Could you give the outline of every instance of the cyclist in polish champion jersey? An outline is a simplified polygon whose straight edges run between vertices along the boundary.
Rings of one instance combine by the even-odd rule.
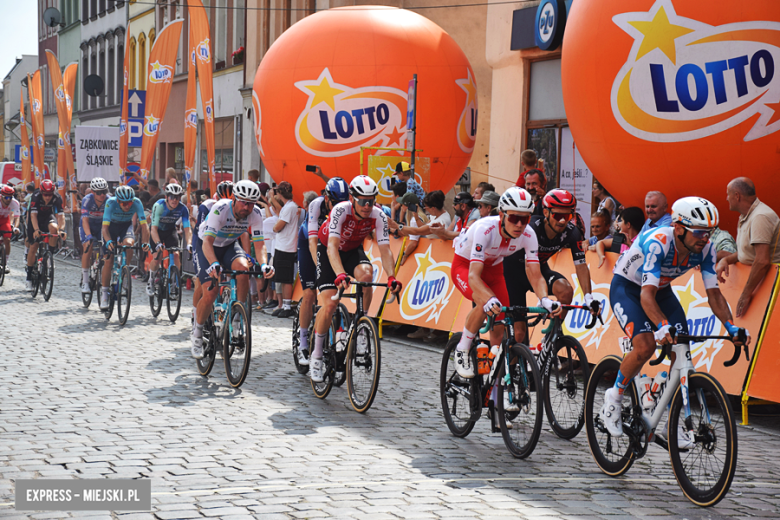
[[[616,438],[623,435],[621,417],[623,392],[656,350],[656,344],[672,345],[676,334],[688,334],[688,326],[685,313],[670,285],[673,280],[696,267],[700,268],[710,307],[723,324],[737,347],[743,344],[737,338],[744,331],[749,345],[750,339],[748,331],[734,325],[730,309],[720,290],[715,270],[716,258],[715,246],[709,241],[710,234],[718,225],[719,217],[717,208],[707,200],[696,197],[687,197],[676,201],[672,207],[672,226],[649,229],[637,237],[632,245],[620,258],[615,267],[610,289],[610,300],[614,313],[626,335],[631,338],[633,350],[624,357],[613,388],[607,389],[600,415],[609,433]],[[680,428],[677,434],[683,448],[693,443]]]
[[[8,185],[4,185],[0,190],[0,231],[4,231],[17,235],[21,232],[18,227],[20,218],[20,203],[14,198],[15,192],[14,188]],[[11,247],[10,242],[11,234],[3,234],[3,242],[5,249],[7,259],[10,254]],[[6,266],[6,273],[10,272]]]
[[[82,264],[82,293],[90,293],[91,289],[89,285],[89,271],[93,242],[100,239],[104,211],[108,195],[109,186],[105,179],[96,176],[90,183],[91,193],[85,196],[81,205],[81,218],[79,228],[80,237],[83,248],[81,264]]]
[[[154,252],[149,265],[149,273],[153,273],[157,270],[158,264],[156,257],[156,253],[166,247],[178,247],[179,243],[176,222],[181,219],[185,237],[185,248],[191,252],[191,235],[189,213],[186,204],[180,203],[184,190],[178,183],[169,183],[165,189],[165,198],[158,201],[152,206],[151,227],[151,246]],[[146,292],[149,297],[154,296],[154,276],[149,276]],[[175,265],[180,269],[181,265],[179,252],[174,254]]]
[[[487,315],[504,319],[499,307],[510,305],[504,278],[502,259],[520,250],[525,250],[525,268],[543,307],[555,315],[560,314],[560,304],[548,298],[547,285],[541,275],[537,253],[538,244],[535,234],[526,228],[534,208],[533,198],[526,190],[512,186],[501,197],[499,203],[499,215],[480,219],[473,224],[456,241],[451,273],[454,284],[464,296],[476,304],[468,314],[461,338],[455,353],[456,370],[461,377],[469,379],[475,376],[469,353],[474,339]],[[491,345],[499,345],[503,337],[504,329],[502,324],[495,324],[490,334]]]

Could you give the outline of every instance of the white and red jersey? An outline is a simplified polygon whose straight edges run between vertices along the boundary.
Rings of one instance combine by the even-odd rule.
[[[329,236],[339,237],[340,241],[339,246],[339,251],[348,251],[362,246],[365,239],[376,229],[376,242],[380,245],[389,243],[388,219],[384,212],[377,206],[373,206],[370,216],[364,219],[358,219],[354,214],[352,201],[345,201],[334,206],[328,218],[321,226],[318,233],[319,240],[322,244],[327,246]]]
[[[20,215],[20,206],[19,202],[15,199],[11,199],[10,203],[7,206],[0,202],[0,222],[8,221],[14,217]]]
[[[506,239],[500,233],[500,216],[491,216],[480,219],[471,225],[465,233],[461,233],[455,240],[455,254],[470,262],[481,262],[488,266],[501,264],[503,258],[525,249],[525,260],[529,263],[538,263],[538,242],[535,233],[528,226],[518,238]]]

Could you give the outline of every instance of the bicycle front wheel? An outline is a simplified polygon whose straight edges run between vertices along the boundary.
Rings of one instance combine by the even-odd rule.
[[[54,261],[53,254],[49,251],[45,251],[42,264],[42,271],[40,276],[41,292],[45,301],[49,301],[53,290],[54,270]]]
[[[499,369],[497,400],[498,417],[501,431],[506,447],[514,457],[523,459],[529,456],[537,445],[543,422],[543,402],[541,379],[535,358],[526,345],[516,344],[509,349],[509,381],[505,381],[506,369],[506,360],[496,358],[495,362],[501,362],[505,364]]]
[[[179,271],[177,267],[171,266],[170,274],[167,285],[167,296],[166,303],[169,320],[173,323],[175,323],[179,315],[182,295]]]
[[[335,371],[334,367],[336,363],[336,353],[330,345],[326,345],[323,352],[323,371],[324,377],[322,382],[316,382],[311,379],[311,385],[315,396],[321,399],[325,399],[329,394],[333,387]]]
[[[251,355],[251,331],[245,309],[242,302],[233,302],[222,328],[223,335],[222,339],[223,355],[227,377],[232,387],[237,388],[243,384],[248,374]]]
[[[298,373],[304,375],[308,372],[309,366],[299,364],[298,355],[300,347],[300,339],[301,335],[300,324],[300,316],[301,302],[298,303],[294,316],[292,326],[292,352],[294,364]],[[311,321],[312,326],[314,322],[314,316]],[[310,327],[309,332],[311,334],[312,328],[314,327]],[[310,334],[309,338],[312,339]]]
[[[220,347],[221,338],[218,337],[213,321],[213,314],[209,313],[203,328],[203,337],[204,357],[197,360],[198,372],[203,376],[207,376],[211,371],[214,365],[217,351]]]
[[[125,265],[122,268],[117,290],[117,311],[120,325],[124,325],[127,321],[129,315],[129,311],[131,299],[132,287],[132,280],[130,275],[129,266]]]
[[[337,311],[333,316],[332,325],[333,336],[335,339],[335,332],[339,330],[348,331],[351,325],[353,317],[344,304],[339,303]],[[333,385],[340,388],[346,380],[346,371],[345,364],[346,352],[336,349],[335,354],[336,362],[334,366],[335,371]],[[346,350],[347,345],[341,345],[342,349]],[[336,342],[334,338],[334,350]],[[312,337],[310,332],[310,338]]]
[[[0,239],[0,286],[2,286],[4,282],[6,262],[6,257],[5,246]]]
[[[440,393],[442,409],[446,424],[453,435],[462,438],[468,436],[477,422],[472,417],[472,408],[475,401],[472,397],[478,390],[476,378],[466,379],[459,376],[456,370],[455,351],[463,333],[456,333],[449,340],[444,351],[440,371]],[[481,411],[482,404],[477,397],[476,401]]]
[[[154,295],[149,297],[150,309],[153,317],[157,317],[161,311],[162,307],[162,301],[165,288],[163,284],[164,272],[162,265],[154,272],[150,272],[149,276],[153,277],[153,281],[152,286],[154,291]]]
[[[32,288],[31,297],[34,298],[37,296],[40,287],[40,273],[38,267],[41,263],[37,257],[35,262],[31,268],[33,272],[31,276],[32,284]],[[39,248],[45,246],[45,244],[39,244]]]
[[[708,373],[691,373],[688,382],[688,398],[691,414],[690,423],[686,422],[683,402],[682,387],[678,388],[673,398],[669,414],[668,429],[669,452],[675,476],[685,496],[698,506],[707,507],[717,504],[727,493],[735,475],[738,447],[736,426],[732,408],[724,390],[717,380]],[[678,432],[681,426],[686,431],[693,431],[694,445],[690,448],[682,451],[679,445]]]
[[[563,336],[553,346],[551,354],[542,370],[545,393],[544,398],[545,411],[550,425],[555,434],[564,439],[571,439],[578,435],[584,424],[585,387],[590,373],[590,369],[584,349],[576,339],[570,336]]]
[[[371,406],[376,396],[380,375],[380,364],[381,360],[379,334],[374,322],[369,316],[362,316],[356,323],[352,339],[348,347],[346,374],[349,399],[354,409],[360,413],[365,413]]]

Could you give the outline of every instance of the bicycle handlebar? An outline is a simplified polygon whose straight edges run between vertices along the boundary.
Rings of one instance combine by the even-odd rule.
[[[675,343],[688,342],[701,342],[714,339],[727,340],[734,343],[733,338],[729,336],[700,336],[684,334],[678,334],[675,339]],[[656,359],[649,362],[650,365],[655,366],[659,364],[669,356],[671,348],[671,344],[667,344],[662,346],[661,354]],[[737,363],[741,354],[740,346],[734,345],[735,351],[733,357],[729,360],[724,362],[724,367],[730,367]],[[746,360],[750,361],[749,349],[746,343],[747,339],[747,335],[742,330],[737,337],[738,341],[744,342],[742,346],[744,350]]]
[[[353,285],[363,287],[382,287],[389,288],[389,283],[360,282],[355,280],[350,280],[350,285]],[[345,289],[343,288],[339,288],[337,294],[332,297],[332,301],[339,301],[343,296]],[[396,294],[392,293],[389,301],[386,301],[387,304],[392,303],[395,298],[396,298]]]
[[[600,307],[598,313],[594,313],[592,316],[591,322],[584,327],[587,329],[592,329],[595,325],[597,321],[603,326],[603,321],[601,316],[601,312],[602,308]],[[562,304],[561,307],[566,310],[578,309],[585,310],[589,312],[593,310],[591,307],[583,305],[572,305]]]
[[[537,315],[532,321],[528,322],[528,326],[534,326],[548,315],[548,310],[543,307],[506,306],[502,306],[500,312],[520,315],[520,319],[527,316],[529,313]],[[489,332],[493,327],[495,319],[495,316],[490,315],[487,318],[486,324],[478,331],[482,334]]]
[[[213,289],[217,285],[223,276],[229,275],[230,277],[234,277],[240,275],[249,275],[254,274],[250,271],[240,271],[228,270],[220,269],[220,280],[212,277],[211,282],[208,289],[209,291]]]

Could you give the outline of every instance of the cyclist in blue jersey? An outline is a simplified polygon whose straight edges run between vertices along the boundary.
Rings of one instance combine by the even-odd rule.
[[[179,203],[184,192],[183,188],[178,183],[169,183],[165,189],[165,198],[157,201],[152,207],[151,224],[151,237],[150,246],[155,253],[152,257],[149,266],[149,273],[156,272],[158,265],[156,254],[164,248],[179,247],[179,242],[176,224],[180,218],[184,229],[186,248],[191,252],[191,234],[189,218],[189,211],[185,204]],[[154,276],[149,275],[146,291],[148,296],[154,296]],[[181,269],[180,253],[175,253],[174,257],[176,266]]]
[[[688,334],[688,327],[685,312],[671,287],[671,282],[691,269],[699,267],[712,313],[720,319],[736,346],[741,346],[740,337],[747,338],[745,345],[750,343],[748,330],[735,326],[728,304],[720,291],[715,270],[716,250],[709,238],[719,222],[718,209],[707,200],[696,197],[687,197],[676,201],[672,207],[672,226],[649,229],[637,237],[631,247],[621,256],[616,264],[610,290],[610,301],[615,315],[622,328],[633,344],[633,349],[623,360],[613,388],[607,390],[600,416],[611,436],[616,437],[623,435],[621,416],[623,392],[656,350],[656,344],[672,345],[677,334]],[[690,447],[694,443],[680,427],[678,438],[680,447]]]
[[[108,184],[106,180],[97,176],[90,183],[90,187],[91,193],[85,196],[81,205],[81,218],[79,228],[80,237],[83,248],[83,252],[81,261],[82,265],[82,285],[81,289],[82,293],[90,293],[89,276],[90,258],[91,258],[93,242],[100,237],[104,211],[106,202],[108,197]]]
[[[225,198],[230,199],[233,193],[233,183],[230,181],[223,181],[217,185],[216,193],[213,198],[205,200],[199,205],[194,232],[193,232],[191,241],[193,254],[192,258],[194,265],[196,275],[200,270],[198,258],[201,250],[201,243],[199,235],[199,231],[214,204],[218,201]],[[192,315],[194,321],[194,313],[202,295],[201,283],[197,275],[194,279],[193,304],[193,311]]]
[[[142,231],[143,249],[149,252],[149,231],[142,203],[135,195],[134,190],[128,186],[120,186],[116,189],[114,197],[109,198],[106,203],[103,216],[102,233],[104,244],[104,252],[111,253],[115,250],[117,244],[130,246],[134,244],[133,223],[133,216],[137,215]],[[102,292],[100,302],[101,310],[108,308],[109,288],[114,259],[113,255],[107,255],[102,274]]]

